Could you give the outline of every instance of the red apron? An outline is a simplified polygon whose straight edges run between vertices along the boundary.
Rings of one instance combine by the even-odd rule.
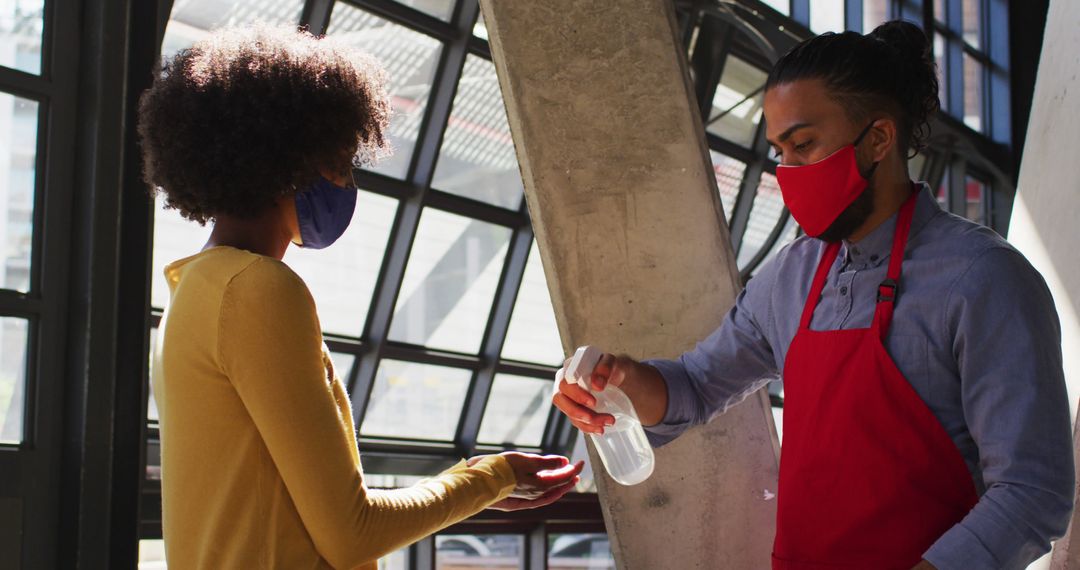
[[[934,542],[968,513],[978,500],[973,480],[954,442],[896,366],[883,345],[892,318],[896,293],[916,199],[914,193],[900,211],[886,280],[880,285],[873,324],[865,330],[810,331],[812,317],[841,244],[829,244],[818,267],[797,333],[789,349],[784,368],[784,437],[780,464],[777,529],[773,555],[773,570],[818,570],[834,568],[911,569]]]

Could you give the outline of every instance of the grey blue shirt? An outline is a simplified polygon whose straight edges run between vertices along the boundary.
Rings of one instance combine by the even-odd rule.
[[[903,374],[949,434],[965,460],[981,498],[975,508],[923,555],[940,570],[1021,568],[1050,549],[1050,541],[1065,533],[1073,505],[1074,471],[1070,414],[1062,363],[1060,326],[1052,297],[1041,276],[1024,257],[993,231],[942,210],[924,185],[918,198],[903,265],[895,313],[885,346]],[[782,378],[785,359],[826,244],[804,236],[781,250],[747,285],[718,329],[694,348],[674,360],[649,360],[667,380],[668,408],[662,423],[646,429],[653,446],[663,445],[694,425],[705,423],[773,380]],[[853,329],[871,326],[879,283],[885,278],[896,224],[895,216],[857,243],[845,243],[831,271],[811,324],[813,330]]]

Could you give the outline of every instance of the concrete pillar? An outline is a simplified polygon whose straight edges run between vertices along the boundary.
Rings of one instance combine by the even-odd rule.
[[[489,37],[564,348],[587,343],[637,357],[676,356],[717,327],[739,291],[736,266],[683,53],[676,39],[672,2],[665,0],[481,0]],[[617,564],[624,569],[767,569],[774,532],[778,445],[764,392],[657,452],[657,470],[645,484],[626,488],[612,481],[597,466],[598,486]],[[593,466],[601,464],[592,451]]]
[[[1051,0],[1048,15],[1016,199],[1012,213],[1008,239],[1025,254],[1046,279],[1054,296],[1062,326],[1066,378],[1075,420],[1077,403],[1080,398],[1080,259],[1076,252],[1080,237],[1080,169],[1076,161],[1076,150],[1080,144],[1080,45],[1080,4],[1074,0]],[[1080,569],[1080,512],[1076,512],[1066,536],[1056,543],[1050,567],[1057,569]],[[1046,567],[1045,559],[1032,567]],[[1076,442],[1080,444],[1080,432],[1075,432]],[[1080,459],[1080,445],[1075,451]]]

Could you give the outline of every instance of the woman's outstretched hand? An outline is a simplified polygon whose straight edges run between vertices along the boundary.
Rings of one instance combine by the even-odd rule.
[[[542,456],[534,454],[515,452],[505,452],[500,454],[508,461],[516,476],[517,484],[511,496],[490,506],[494,509],[508,511],[542,507],[555,502],[572,489],[579,480],[579,475],[584,466],[583,460],[571,465],[566,457],[555,455]],[[469,459],[467,463],[471,466],[484,456],[478,456]]]

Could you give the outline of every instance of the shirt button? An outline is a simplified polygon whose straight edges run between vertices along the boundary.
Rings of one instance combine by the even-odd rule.
[[[870,259],[872,262],[876,262],[879,258],[879,256],[877,255],[871,255]]]
[[[845,287],[841,287],[840,291],[841,295],[846,295],[848,291],[848,289],[845,285]]]

